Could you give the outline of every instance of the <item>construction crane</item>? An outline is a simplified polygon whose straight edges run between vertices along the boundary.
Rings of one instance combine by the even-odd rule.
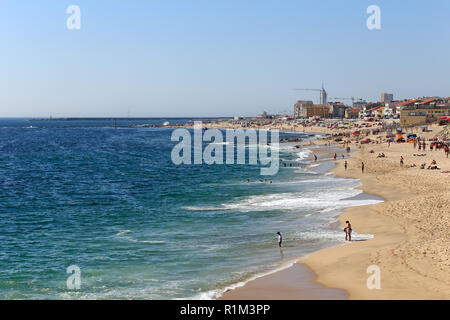
[[[327,93],[322,84],[322,88],[320,89],[307,89],[303,88],[297,89],[298,88],[292,90],[301,91],[313,91],[320,92],[320,104],[327,104]]]
[[[331,98],[329,99],[338,100],[351,100],[352,102],[352,107],[354,107],[354,104],[355,100],[363,101],[363,99],[361,98],[349,97],[351,98]]]

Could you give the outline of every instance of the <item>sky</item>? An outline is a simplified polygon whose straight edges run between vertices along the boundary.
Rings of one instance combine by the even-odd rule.
[[[323,83],[330,97],[352,97],[378,101],[382,92],[393,93],[395,99],[423,96],[450,96],[450,0],[409,1],[343,0],[302,1],[298,0],[162,0],[158,1],[148,0],[1,0],[0,5],[0,117],[154,117],[249,116],[269,112],[292,112],[296,100],[312,100],[319,103],[319,93],[311,91],[294,91],[293,88],[320,88]],[[378,5],[381,11],[381,30],[369,30],[365,24],[370,15],[366,11],[370,5]],[[66,23],[70,15],[65,12],[70,5],[78,5],[81,11],[80,30],[68,30]]]

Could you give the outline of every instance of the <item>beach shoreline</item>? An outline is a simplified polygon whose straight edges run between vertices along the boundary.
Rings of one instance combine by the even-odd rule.
[[[376,143],[378,144],[359,145],[350,158],[336,161],[337,166],[329,171],[338,177],[355,178],[361,180],[361,186],[357,187],[365,193],[382,197],[386,202],[358,207],[349,207],[340,214],[338,220],[343,227],[345,220],[351,221],[353,228],[359,233],[371,233],[375,237],[366,241],[354,241],[345,245],[320,250],[298,260],[297,264],[307,266],[316,276],[311,281],[321,285],[323,290],[331,288],[341,289],[348,293],[348,299],[450,299],[450,280],[448,276],[450,269],[450,252],[448,228],[450,227],[450,216],[448,212],[450,201],[447,172],[450,168],[449,162],[442,152],[427,151],[428,155],[419,158],[414,155],[415,149],[408,143],[398,144]],[[250,287],[250,281],[247,285],[224,294],[223,299],[258,299],[262,295],[250,295],[245,287]],[[369,289],[367,283],[370,274],[367,270],[370,265],[380,269],[380,289]],[[260,290],[271,292],[270,299],[278,299],[277,294],[282,288],[272,292],[270,283],[262,278],[257,279]],[[441,170],[419,170],[418,161],[429,162],[436,159]],[[441,128],[434,126],[429,132],[422,134],[427,139],[436,135]],[[401,167],[398,161],[402,155],[406,164]],[[343,169],[343,161],[348,161],[348,170]],[[361,173],[361,162],[365,163],[365,173]],[[376,157],[379,152],[385,153],[385,158]],[[317,299],[312,296],[305,299]]]
[[[349,295],[346,290],[333,288],[316,281],[317,275],[309,265],[298,261],[305,257],[298,257],[292,265],[249,280],[242,286],[227,290],[223,294],[218,297],[218,300],[245,300],[249,299],[264,300],[341,300],[348,299]],[[314,134],[320,138],[316,141],[322,142],[318,145],[313,141],[305,141],[301,143],[305,148],[311,151],[309,158],[311,162],[309,166],[310,170],[325,174],[331,172],[336,166],[333,160],[333,156],[336,152],[340,157],[344,154],[346,155],[345,159],[349,159],[349,155],[342,146],[328,145],[324,146],[325,137],[323,133],[315,132]],[[314,161],[313,154],[318,155],[318,160]],[[343,245],[343,244],[338,244],[332,248]],[[364,195],[363,192],[357,196]],[[306,257],[316,252],[304,256]]]

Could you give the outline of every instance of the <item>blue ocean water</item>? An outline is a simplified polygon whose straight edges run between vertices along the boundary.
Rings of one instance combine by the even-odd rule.
[[[291,142],[280,144],[280,158],[294,166],[281,167],[277,175],[269,177],[260,176],[260,167],[252,165],[174,165],[169,157],[175,143],[170,140],[172,128],[113,128],[101,121],[62,122],[54,121],[29,122],[23,119],[0,119],[0,299],[140,299],[215,298],[225,290],[242,284],[252,278],[286,266],[295,259],[318,249],[343,243],[342,232],[336,221],[337,215],[344,207],[376,201],[352,198],[361,192],[354,189],[358,180],[342,179],[308,167],[310,150],[296,149]],[[68,290],[66,268],[73,264],[81,269],[81,290]],[[281,251],[277,246],[276,231],[282,231],[285,245]],[[162,119],[154,121],[144,123],[163,123]],[[282,139],[293,134],[281,134]]]

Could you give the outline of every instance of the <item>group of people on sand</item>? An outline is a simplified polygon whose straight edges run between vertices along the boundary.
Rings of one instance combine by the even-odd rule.
[[[436,160],[432,160],[431,164],[426,167],[426,163],[422,163],[420,166],[420,169],[425,169],[425,167],[429,170],[439,170],[439,168],[437,165],[437,164]],[[403,156],[400,156],[400,166],[403,166],[404,164],[404,160]],[[410,165],[405,166],[408,168],[412,168],[417,166],[414,164]],[[414,156],[425,156],[423,155],[418,155],[418,154]]]
[[[443,142],[437,142],[430,144],[430,151],[433,151],[433,147],[434,145],[434,150],[438,151],[439,150],[443,150],[445,153],[445,155],[448,159],[448,155],[450,151],[450,146],[449,148],[448,144],[444,144]]]
[[[431,164],[426,168],[429,170],[439,170],[438,165],[437,167],[437,162],[434,160],[432,160]],[[425,169],[426,165],[426,163],[423,163],[420,167],[420,169]]]
[[[436,150],[434,151],[442,150],[445,152],[447,159],[448,157],[450,152],[450,148],[448,144],[449,143],[439,142],[441,141],[436,141],[434,142],[430,142],[429,146],[429,150],[431,151]],[[413,145],[414,149],[418,146],[418,150],[420,151],[421,150],[425,151],[426,149],[426,143],[424,139],[421,140],[419,136],[418,138],[414,139],[414,141]]]

